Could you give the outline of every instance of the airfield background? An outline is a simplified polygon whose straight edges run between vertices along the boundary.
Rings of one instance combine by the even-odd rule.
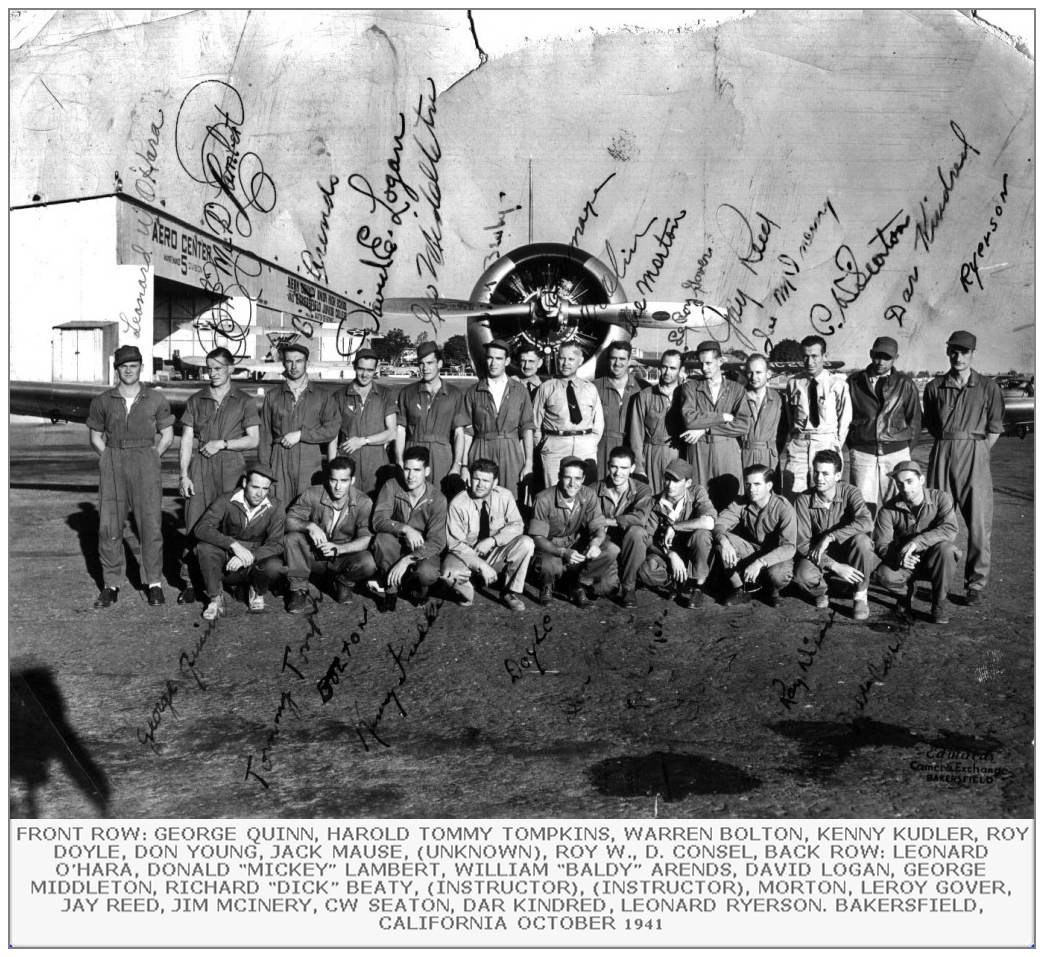
[[[960,326],[979,332],[978,366],[988,372],[1025,367],[1033,346],[1033,62],[999,31],[961,11],[762,11],[681,29],[589,31],[516,44],[492,57],[482,47],[486,14],[471,22],[466,11],[200,11],[177,14],[82,10],[15,20],[11,69],[11,374],[14,379],[96,378],[115,337],[166,359],[229,343],[243,356],[263,354],[269,331],[294,328],[309,333],[324,360],[346,350],[345,329],[378,325],[381,297],[468,296],[487,263],[531,239],[575,243],[614,267],[630,297],[705,301],[729,313],[732,345],[749,351],[781,338],[828,332],[829,354],[860,363],[874,334],[896,336],[904,369],[939,368],[947,333]],[[91,326],[91,368],[70,370],[46,346],[80,334],[69,321]],[[440,324],[429,309],[439,339],[464,330]],[[652,331],[639,340],[662,346],[664,337]]]

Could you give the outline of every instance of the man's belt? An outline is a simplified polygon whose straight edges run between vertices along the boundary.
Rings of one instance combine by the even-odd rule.
[[[154,443],[152,438],[148,439],[111,439],[106,441],[106,447],[116,449],[124,449],[145,448],[152,447]]]
[[[791,432],[791,440],[797,440],[810,441],[815,438],[819,437],[824,438],[828,438],[837,441],[837,436],[836,432],[809,430],[802,430],[798,429]]]
[[[765,440],[754,440],[741,437],[738,441],[741,449],[746,450],[750,450],[762,448],[769,449],[773,448],[775,444]]]
[[[423,435],[415,435],[410,437],[409,442],[414,443],[418,442],[448,446],[452,443],[444,436],[440,435]]]
[[[703,443],[710,444],[734,441],[738,440],[733,436],[721,436],[709,434],[704,434],[698,441]]]
[[[981,432],[957,431],[944,431],[940,436],[941,439],[948,440],[983,440],[987,437],[985,433]]]
[[[491,432],[477,433],[473,436],[475,440],[485,440],[506,438],[509,439],[513,438],[518,440],[518,435],[517,430],[508,433],[500,432]]]
[[[594,429],[590,428],[586,429],[563,430],[549,429],[545,428],[541,430],[544,435],[553,436],[562,436],[573,437],[594,434]]]

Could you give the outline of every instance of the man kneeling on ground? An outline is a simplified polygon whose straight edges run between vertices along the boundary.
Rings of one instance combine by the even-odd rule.
[[[703,587],[708,576],[712,545],[712,534],[716,513],[705,487],[694,483],[694,468],[688,462],[678,459],[668,465],[663,476],[663,493],[657,498],[651,511],[648,528],[652,542],[648,556],[639,574],[641,581],[650,588],[673,589],[680,603],[687,608],[699,608],[704,602]]]
[[[521,595],[534,548],[533,540],[523,533],[524,525],[513,495],[506,489],[496,484],[500,469],[492,459],[478,458],[470,466],[468,488],[454,497],[448,506],[447,525],[448,552],[442,562],[442,577],[460,597],[462,606],[473,604],[474,590],[471,580],[473,574],[478,574],[486,586],[493,586],[502,570],[506,578],[500,599],[513,611],[525,611]]]
[[[874,547],[881,562],[874,574],[874,580],[897,598],[897,612],[903,617],[912,618],[911,602],[916,579],[929,579],[932,587],[932,620],[937,624],[949,623],[948,593],[958,556],[956,548],[958,525],[952,497],[946,492],[926,487],[921,467],[915,461],[905,461],[896,466],[891,475],[900,491],[878,511],[874,529]]]
[[[618,582],[616,560],[619,549],[606,539],[606,525],[594,490],[584,486],[585,461],[572,455],[561,462],[556,485],[539,493],[535,500],[528,531],[535,544],[534,573],[540,584],[540,604],[549,605],[552,600],[555,583],[561,579],[569,590],[571,599],[581,608],[590,604],[589,588],[597,595],[608,595]]]
[[[874,522],[861,493],[855,486],[840,481],[842,458],[835,450],[817,451],[812,462],[813,487],[797,495],[794,505],[797,523],[796,551],[799,557],[794,572],[794,583],[815,598],[817,608],[829,608],[827,572],[855,587],[853,618],[864,621],[869,615],[867,592],[870,574],[876,562],[870,536]]]
[[[281,573],[284,544],[285,511],[281,503],[268,498],[274,477],[266,470],[256,465],[247,472],[244,487],[218,496],[208,507],[192,530],[197,542],[195,550],[208,600],[201,617],[211,622],[225,613],[223,583],[235,585],[249,583],[248,608],[251,613],[265,612],[265,594]]]
[[[287,611],[294,615],[306,612],[312,607],[308,592],[309,578],[314,574],[332,579],[334,597],[339,604],[350,604],[352,600],[352,583],[371,579],[376,572],[376,564],[368,549],[372,538],[369,526],[372,505],[369,497],[355,486],[356,464],[351,457],[339,456],[330,460],[326,466],[324,484],[311,486],[300,494],[288,511],[286,522],[286,548],[290,594]]]
[[[606,477],[595,488],[599,504],[607,526],[607,538],[619,548],[620,600],[624,607],[631,608],[636,607],[636,585],[639,572],[646,559],[651,533],[647,527],[653,503],[651,487],[633,478],[636,466],[634,453],[628,446],[616,446],[609,451]]]
[[[760,585],[767,587],[766,603],[775,608],[779,603],[779,593],[792,579],[796,537],[796,522],[793,508],[782,496],[774,493],[770,469],[766,465],[756,464],[744,469],[746,493],[719,514],[713,530],[716,552],[730,576],[731,591],[724,602],[730,607],[751,602],[749,587]]]
[[[382,487],[373,511],[372,526],[374,533],[372,548],[383,586],[374,580],[370,587],[384,598],[383,607],[386,612],[394,610],[400,589],[405,585],[417,603],[426,601],[429,587],[440,577],[440,560],[446,544],[447,503],[445,497],[430,483],[431,469],[428,449],[422,446],[410,446],[403,452],[402,477],[387,481]]]

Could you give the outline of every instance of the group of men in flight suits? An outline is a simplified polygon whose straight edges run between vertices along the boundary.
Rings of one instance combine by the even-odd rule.
[[[961,330],[946,341],[950,370],[928,382],[922,402],[912,379],[894,368],[899,346],[888,336],[874,340],[868,366],[846,378],[825,368],[826,341],[816,335],[803,339],[804,372],[790,377],[783,392],[768,387],[769,362],[761,355],[746,358],[744,386],[725,377],[720,345],[708,340],[695,350],[702,376],[684,380],[682,353],[670,349],[660,358],[658,382],[646,388],[631,375],[631,343],[616,341],[607,348],[608,373],[591,382],[577,377],[585,355],[568,340],[557,349],[557,376],[541,380],[542,353],[525,346],[513,356],[520,375],[508,376],[510,346],[499,339],[487,343],[485,375],[464,391],[443,381],[440,349],[428,341],[418,348],[419,380],[395,392],[375,380],[379,358],[369,349],[354,354],[354,381],[334,392],[309,379],[307,346],[287,343],[281,350],[285,381],[265,394],[262,407],[232,384],[233,356],[220,347],[206,356],[209,385],[192,395],[182,417],[180,485],[191,548],[183,555],[179,604],[196,602],[189,561],[194,552],[206,598],[203,616],[210,621],[226,612],[225,586],[243,585],[249,611],[264,612],[266,595],[285,573],[291,614],[312,610],[310,583],[325,580],[335,601],[348,604],[363,581],[386,611],[394,608],[401,592],[420,602],[437,583],[464,605],[473,604],[476,582],[498,591],[505,606],[523,612],[526,578],[535,583],[542,606],[563,593],[581,608],[602,595],[634,608],[638,583],[696,609],[709,600],[708,583],[717,570],[727,605],[745,604],[758,589],[771,606],[790,583],[825,609],[834,580],[851,587],[853,618],[867,619],[870,581],[896,596],[898,613],[909,617],[917,579],[931,581],[933,622],[949,621],[947,597],[957,564],[958,509],[967,525],[966,602],[978,604],[988,583],[992,511],[989,451],[1003,430],[1003,400],[996,384],[970,367],[977,339]],[[118,383],[93,400],[86,425],[101,459],[99,551],[105,579],[96,607],[116,603],[124,573],[123,526],[129,511],[136,517],[149,605],[163,604],[160,457],[172,442],[174,419],[162,392],[139,382],[142,358],[136,346],[122,346],[114,356]],[[912,456],[924,422],[933,439],[927,476]],[[846,445],[851,482],[841,482]],[[244,454],[257,449],[257,462],[247,467]]]

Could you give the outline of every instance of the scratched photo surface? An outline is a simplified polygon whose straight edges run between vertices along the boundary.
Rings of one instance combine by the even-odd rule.
[[[1034,62],[996,29],[961,11],[765,11],[673,24],[592,25],[530,39],[523,18],[459,11],[80,11],[14,13],[10,72],[12,229],[40,205],[108,196],[117,222],[78,247],[58,233],[67,276],[103,255],[120,263],[121,309],[105,311],[65,300],[63,274],[42,275],[12,233],[11,276],[30,275],[54,306],[10,334],[11,379],[50,382],[52,327],[70,319],[119,322],[119,342],[153,348],[142,302],[157,276],[178,274],[210,303],[193,321],[194,353],[245,343],[270,311],[285,311],[305,337],[319,321],[339,323],[338,351],[347,356],[354,330],[422,332],[441,342],[467,333],[465,319],[440,314],[440,299],[481,299],[480,276],[501,257],[528,243],[570,243],[601,261],[622,301],[677,301],[718,310],[722,348],[767,353],[779,341],[819,333],[847,371],[865,367],[874,336],[895,337],[904,372],[944,372],[946,338],[958,328],[978,335],[974,367],[987,375],[1032,374],[1034,361]],[[266,615],[248,615],[240,602],[213,626],[174,600],[182,542],[176,442],[164,458],[164,607],[152,608],[129,586],[110,610],[96,609],[98,468],[84,426],[23,417],[10,424],[9,615],[11,686],[11,809],[13,816],[216,817],[1031,817],[1033,808],[1033,437],[1002,436],[993,450],[993,564],[986,602],[967,608],[956,597],[950,625],[902,624],[884,593],[871,589],[869,622],[853,622],[847,599],[825,612],[787,592],[780,607],[686,609],[645,589],[630,611],[604,597],[584,611],[558,599],[546,610],[527,587],[525,613],[512,613],[481,592],[470,609],[440,598],[380,615],[368,595],[343,608],[324,593],[312,616],[288,616],[272,597]],[[669,315],[634,338],[647,356],[697,343]],[[932,443],[926,433],[914,455],[924,466]],[[414,299],[404,316],[389,304]]]

